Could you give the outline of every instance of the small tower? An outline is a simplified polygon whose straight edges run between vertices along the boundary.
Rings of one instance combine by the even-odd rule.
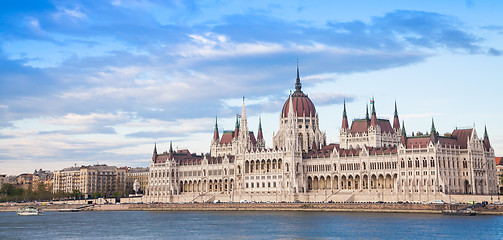
[[[261,121],[261,119],[259,116],[259,122],[257,136],[257,149],[261,149],[265,148],[265,142],[263,136]]]
[[[214,143],[218,144],[219,140],[219,133],[218,129],[217,116],[215,119],[215,126],[214,130],[213,143]]]
[[[174,154],[173,148],[172,145],[172,141],[170,141],[170,144],[168,159],[172,159]]]
[[[366,104],[366,115],[365,119],[366,119],[367,128],[369,127],[370,123],[369,113],[368,108],[369,110],[368,104]]]
[[[486,150],[490,150],[491,147],[487,131],[487,127],[485,125],[484,130],[484,135],[483,142],[486,149]]]
[[[153,152],[152,161],[153,162],[155,162],[157,157],[158,156],[156,147],[156,143],[155,143]]]
[[[370,125],[374,127],[374,128],[377,127],[377,118],[375,108],[375,102],[373,97],[371,102],[372,106],[372,112],[371,116]]]
[[[297,65],[297,75],[295,87],[296,88],[296,92],[300,92],[301,90],[302,85],[300,80],[299,69],[298,62]]]
[[[233,138],[237,138],[239,133],[239,127],[240,129],[239,122],[239,116],[240,115],[236,114],[236,118],[235,129],[233,136]]]
[[[436,129],[435,127],[433,118],[432,117],[432,122],[430,136],[430,141],[434,143],[432,144],[435,144],[437,140],[437,138],[438,132],[437,134]]]
[[[237,137],[238,135],[238,151],[245,150],[249,150],[252,146],[251,147],[250,136],[250,132],[248,131],[247,124],[247,120],[245,106],[245,100],[243,96],[242,110],[241,119],[241,123],[240,121]]]
[[[400,126],[399,119],[397,111],[397,105],[395,100],[395,108],[394,115],[393,130],[397,133],[399,132]]]
[[[401,142],[404,146],[406,149],[407,143],[407,137],[404,123],[402,120],[402,127]]]
[[[346,111],[346,109],[345,98],[344,100],[343,116],[343,117],[341,129],[344,130],[348,130],[349,127],[348,122]]]

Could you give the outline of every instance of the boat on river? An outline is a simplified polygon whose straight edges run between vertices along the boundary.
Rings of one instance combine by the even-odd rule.
[[[41,208],[37,208],[29,206],[24,206],[26,207],[20,208],[17,211],[17,215],[24,216],[30,216],[43,215],[43,211]]]
[[[474,210],[470,208],[466,209],[452,210],[443,210],[442,213],[446,215],[451,215],[468,216],[473,216],[478,214],[479,212]]]
[[[72,209],[58,209],[59,212],[78,212],[81,210],[79,209],[74,208]]]

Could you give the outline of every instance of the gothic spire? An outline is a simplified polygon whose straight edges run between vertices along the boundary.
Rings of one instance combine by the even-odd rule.
[[[375,108],[375,102],[373,97],[371,101],[372,107],[371,122],[371,126],[372,126],[376,127],[377,125],[377,118]]]
[[[292,95],[290,95],[289,102],[289,106],[288,117],[291,117],[289,116],[294,117],[295,115],[293,105],[293,101],[292,97],[293,99]]]
[[[484,134],[483,142],[487,150],[490,150],[491,147],[489,139],[487,132],[487,128],[485,125]]]
[[[236,118],[235,127],[234,136],[232,136],[236,138],[238,137],[239,129],[239,114],[236,114]]]
[[[172,141],[170,141],[170,145],[169,152],[171,155],[173,152]]]
[[[250,132],[248,131],[247,122],[246,112],[245,105],[245,99],[243,96],[241,119],[239,127],[238,142],[239,146],[243,147],[244,149],[248,149],[250,146]]]
[[[219,133],[218,129],[217,116],[215,119],[215,124],[214,133],[213,140],[218,141],[219,139]]]
[[[295,87],[296,88],[296,92],[300,92],[301,90],[302,85],[301,85],[299,73],[299,69],[298,60],[297,62],[297,75]]]
[[[152,161],[155,162],[158,155],[157,154],[156,143],[155,143],[153,152]]]
[[[400,130],[400,126],[399,119],[397,109],[397,104],[395,100],[395,109],[394,116],[393,129],[397,131],[399,128]]]
[[[366,104],[366,119],[368,122],[369,118],[369,113],[368,108],[368,104]]]
[[[344,129],[348,129],[349,125],[348,127],[348,123],[346,111],[346,105],[345,100],[344,98],[344,103],[343,114],[342,127],[340,128]]]
[[[245,99],[243,96],[242,106],[242,110],[241,117],[239,125],[240,130],[245,131],[245,134],[248,134],[247,121],[246,111],[245,104]]]
[[[406,149],[407,145],[407,137],[406,133],[405,126],[404,122],[402,120],[402,129],[401,142],[404,146]]]
[[[262,127],[261,123],[261,119],[259,116],[259,123],[257,136],[257,140],[262,140],[263,138]]]
[[[430,140],[435,144],[437,141],[437,134],[436,129],[435,127],[433,117],[432,119],[432,123],[430,135]]]
[[[435,127],[433,117],[432,120],[431,131],[430,129],[431,133],[431,135],[436,134],[436,128]]]

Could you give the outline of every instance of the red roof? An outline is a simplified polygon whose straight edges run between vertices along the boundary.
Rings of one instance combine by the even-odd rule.
[[[459,144],[457,140],[453,138],[443,137],[439,137],[441,136],[437,137],[437,139],[439,142],[441,144],[445,146],[459,146]]]
[[[220,141],[220,144],[230,144],[232,143],[234,131],[225,131],[222,135],[222,137]]]
[[[303,158],[319,158],[330,157],[330,155],[332,152],[334,148],[339,148],[339,144],[329,144],[331,145],[324,146],[322,149],[318,150],[313,149],[308,152],[304,154],[303,153]]]
[[[175,162],[181,165],[190,165],[201,164],[201,159],[202,161],[203,156],[192,154],[186,149],[182,149],[174,153],[165,153],[157,156],[155,160],[155,163],[164,163],[170,158],[174,158]]]
[[[316,110],[314,105],[307,95],[305,94],[301,91],[296,91],[291,95],[293,106],[293,108],[295,112],[297,117],[309,116],[314,117],[316,114]],[[290,98],[288,98],[285,103],[282,109],[282,117],[285,118],[288,116],[289,110]]]
[[[255,142],[257,142],[253,132],[251,130],[249,133],[251,143],[254,145],[257,143]]]
[[[456,138],[457,139],[457,143],[460,147],[462,149],[466,149],[468,140],[470,137],[473,131],[473,129],[461,129],[459,130],[457,129],[452,132],[452,137]]]
[[[460,130],[454,130],[450,137],[437,136],[436,138],[439,143],[445,147],[451,146],[455,147],[459,147],[461,149],[466,149],[468,140],[473,132],[473,129],[462,129]],[[423,148],[427,147],[431,140],[431,135],[422,135],[424,136],[412,137],[407,137],[407,144],[406,148],[410,149],[411,148]]]
[[[352,134],[360,133],[366,133],[368,129],[368,126],[370,126],[370,122],[365,119],[357,119],[352,122],[352,123],[350,131]],[[382,132],[393,132],[393,130],[389,120],[385,119],[377,119],[377,124],[380,128]]]
[[[502,157],[495,157],[496,166],[497,165],[503,165]]]
[[[407,144],[406,148],[408,149],[413,148],[426,148],[430,142],[430,136],[428,135],[426,135],[428,136],[407,138]]]

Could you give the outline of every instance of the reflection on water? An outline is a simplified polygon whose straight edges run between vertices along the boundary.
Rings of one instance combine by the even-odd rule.
[[[503,239],[501,228],[503,224],[503,216],[449,216],[430,214],[353,213],[286,212],[247,211],[175,212],[139,212],[125,211],[123,212],[81,212],[73,213],[45,212],[45,215],[28,217],[17,216],[14,212],[0,212],[0,239],[53,238],[77,239],[88,238],[114,239],[119,238],[206,239],[346,239],[350,238],[361,239],[430,239],[434,238],[475,239]]]

